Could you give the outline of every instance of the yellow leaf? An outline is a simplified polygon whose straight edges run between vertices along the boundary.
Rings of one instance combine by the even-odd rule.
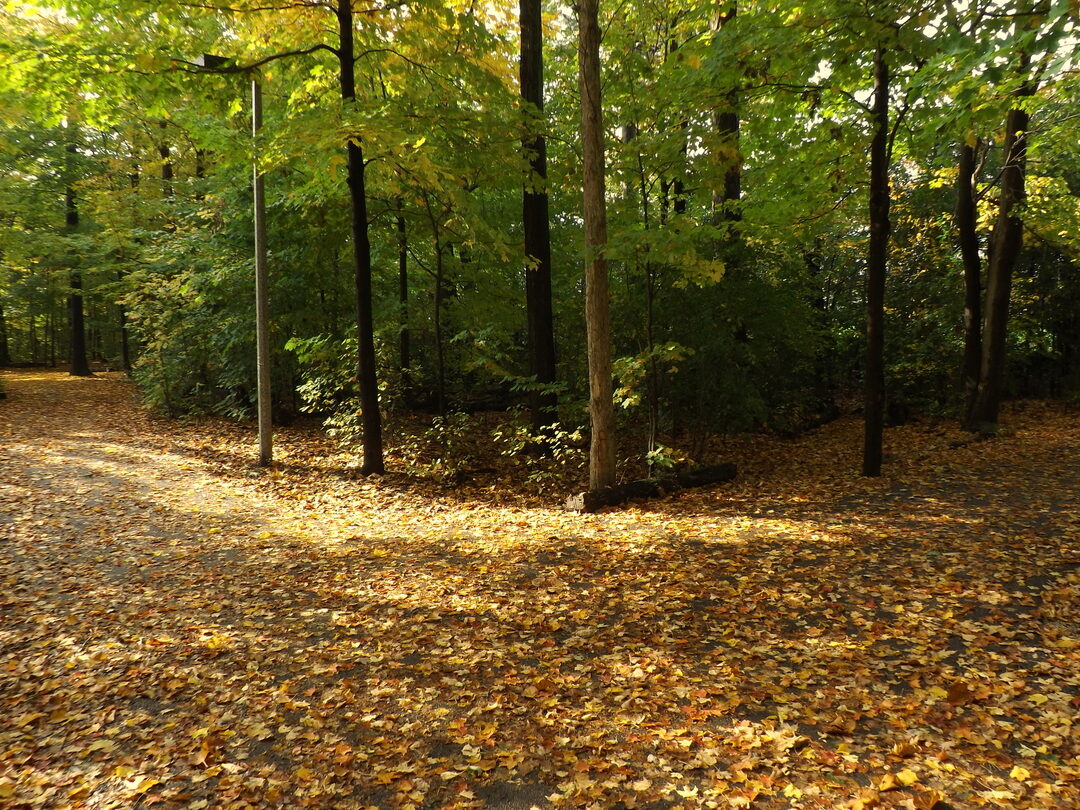
[[[153,787],[162,783],[158,779],[150,777],[143,777],[134,788],[134,792],[138,795],[144,794]]]
[[[1028,697],[1028,701],[1034,705],[1039,706],[1044,704],[1050,700],[1046,695],[1040,694],[1034,694]]]
[[[904,769],[899,772],[896,775],[897,780],[904,786],[909,786],[919,781],[919,775],[910,769]]]
[[[1027,780],[1031,775],[1030,771],[1021,766],[1014,766],[1010,773],[1010,778],[1012,778],[1022,782]]]
[[[125,780],[130,778],[136,773],[136,769],[133,767],[125,765],[119,765],[114,770],[114,776]]]
[[[300,767],[296,772],[296,776],[300,779],[305,781],[309,781],[314,779],[315,775],[312,771],[305,767]]]
[[[788,784],[784,789],[783,793],[786,797],[798,799],[804,792],[793,784]]]

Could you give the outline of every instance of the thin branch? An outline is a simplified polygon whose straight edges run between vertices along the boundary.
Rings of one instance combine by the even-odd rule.
[[[202,67],[192,62],[175,58],[170,60],[176,64],[175,70],[183,72],[203,74],[207,73],[222,74],[233,74],[246,73],[280,59],[311,54],[320,51],[326,51],[336,56],[340,55],[338,50],[324,43],[319,43],[309,48],[279,53],[268,56],[247,65],[229,65],[213,68]]]
[[[273,11],[285,11],[303,8],[321,7],[332,11],[334,7],[327,3],[317,2],[299,2],[276,5],[246,7],[242,8],[219,4],[190,2],[181,2],[181,7],[240,14],[245,13],[253,13]]]

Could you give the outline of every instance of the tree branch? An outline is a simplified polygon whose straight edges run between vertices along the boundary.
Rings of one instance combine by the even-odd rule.
[[[173,69],[183,72],[194,73],[236,74],[249,72],[279,59],[310,54],[320,51],[326,51],[338,57],[338,50],[324,43],[319,43],[309,48],[279,53],[268,56],[247,65],[229,65],[213,68],[202,67],[192,62],[175,58],[171,59],[177,66]]]

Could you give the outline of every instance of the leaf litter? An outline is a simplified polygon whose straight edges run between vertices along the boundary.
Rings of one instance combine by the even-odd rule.
[[[1080,805],[1080,427],[1075,416],[1047,403],[1018,403],[1007,413],[1008,434],[974,443],[949,425],[920,423],[888,431],[886,477],[858,479],[859,423],[845,419],[792,441],[757,437],[725,439],[714,451],[741,466],[737,482],[596,515],[568,515],[504,479],[440,487],[400,475],[365,480],[350,474],[341,452],[310,429],[281,429],[274,469],[253,472],[251,429],[222,422],[163,422],[137,409],[130,386],[113,374],[85,380],[25,371],[4,373],[9,398],[0,407],[0,806],[14,808],[729,808],[1072,808]]]

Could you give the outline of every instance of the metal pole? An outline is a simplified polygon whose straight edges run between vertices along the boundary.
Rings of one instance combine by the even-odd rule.
[[[259,452],[259,466],[268,466],[272,461],[271,382],[270,375],[269,326],[267,259],[264,182],[258,163],[258,136],[262,123],[262,106],[261,89],[257,75],[253,74],[251,83],[252,105],[252,131],[254,147],[253,172],[254,206],[256,326],[257,356],[257,397]]]

